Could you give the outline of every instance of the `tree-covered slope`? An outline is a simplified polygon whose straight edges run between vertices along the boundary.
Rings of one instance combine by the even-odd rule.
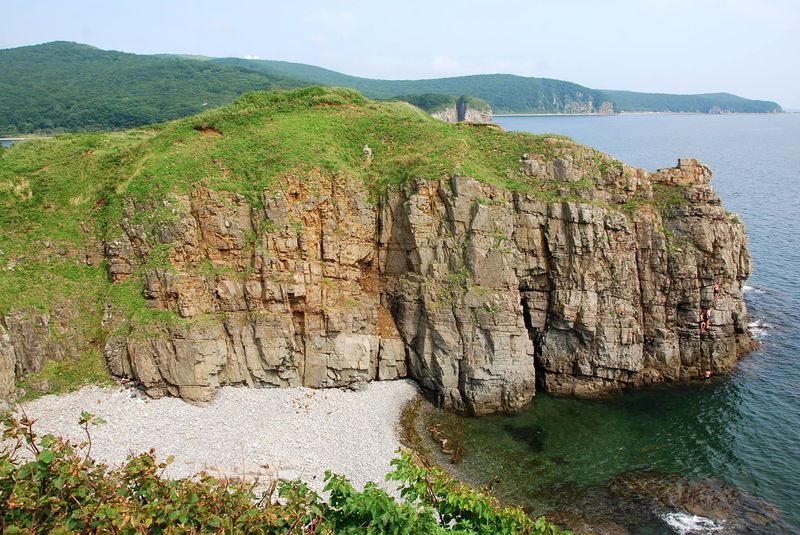
[[[55,42],[46,44],[0,51],[0,134],[119,129],[160,122],[196,113],[207,107],[215,107],[231,101],[244,92],[261,89],[297,87],[304,84],[267,74],[203,61],[170,57],[147,56],[100,50],[90,46],[67,42]]]
[[[431,114],[442,111],[448,108],[455,108],[460,97],[449,95],[430,93],[423,94],[397,95],[387,100],[401,101],[407,102]],[[475,110],[491,112],[491,108],[487,102],[481,99],[474,97],[465,97],[468,106]]]
[[[373,98],[387,98],[399,95],[443,94],[457,97],[463,95],[478,97],[488,102],[495,113],[574,113],[611,112],[611,107],[602,108],[603,103],[609,102],[615,112],[689,112],[706,113],[713,112],[766,113],[783,111],[776,102],[751,100],[725,93],[686,95],[591,89],[568,81],[501,74],[492,74],[421,80],[380,80],[357,77],[310,65],[280,61],[221,58],[212,62],[261,71],[273,75],[301,79],[324,85],[354,88]]]
[[[422,80],[378,80],[351,76],[309,65],[265,60],[249,60],[233,58],[223,58],[213,62],[256,70],[273,75],[297,78],[325,85],[353,88],[372,98],[388,98],[401,95],[443,94],[457,97],[463,95],[477,97],[489,103],[495,112],[559,113],[582,112],[597,112],[608,97],[599,91],[565,81],[543,78],[534,78],[503,74],[489,74]]]
[[[746,99],[738,96],[726,93],[718,93],[687,95],[679,95],[656,93],[640,93],[627,91],[603,90],[614,103],[617,111],[628,112],[679,112],[702,113],[727,113],[731,112],[744,113],[773,113],[782,111],[781,107],[775,102]]]
[[[245,91],[323,85],[353,88],[372,98],[387,99],[402,95],[406,98],[433,94],[457,97],[464,95],[485,100],[496,113],[591,113],[619,111],[730,112],[780,112],[780,106],[772,102],[753,101],[727,94],[691,95],[646,94],[621,91],[600,91],[566,81],[501,74],[489,74],[425,80],[379,80],[355,77],[310,65],[275,61],[228,58],[217,59],[182,55],[139,55],[100,50],[91,46],[65,42],[55,42],[0,51],[0,135],[24,133],[103,130],[127,128],[165,121],[229,103]]]

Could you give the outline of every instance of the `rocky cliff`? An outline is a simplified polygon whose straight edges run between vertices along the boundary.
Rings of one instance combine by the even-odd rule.
[[[474,123],[487,123],[492,122],[493,116],[491,111],[479,110],[468,107],[463,111],[463,115],[459,115],[459,109],[455,106],[430,114],[435,118],[444,122],[453,123],[464,121]]]
[[[442,110],[431,113],[434,118],[451,123],[466,121],[472,123],[491,123],[493,118],[491,107],[484,102],[462,96],[461,98],[455,99],[455,103],[451,106]]]
[[[476,413],[517,410],[532,399],[536,383],[551,392],[587,395],[653,382],[682,380],[730,370],[748,344],[742,286],[751,269],[744,230],[730,220],[708,183],[709,169],[694,160],[681,160],[678,167],[650,174],[623,166],[607,173],[602,189],[591,192],[587,201],[549,202],[457,176],[438,182],[419,180],[389,195],[376,208],[363,188],[310,177],[286,183],[279,193],[265,195],[262,209],[255,209],[235,195],[215,195],[203,188],[165,201],[160,207],[178,215],[154,237],[133,223],[139,213],[154,213],[156,206],[129,205],[123,238],[106,246],[111,280],[123,280],[162,244],[170,247],[169,266],[146,270],[144,290],[153,307],[177,312],[189,322],[158,326],[144,337],[129,331],[110,338],[105,349],[113,374],[138,380],[150,395],[177,395],[196,401],[208,400],[218,385],[338,387],[361,381],[414,377],[440,405]],[[618,196],[652,195],[653,185],[679,188],[685,202],[664,214],[645,206],[631,215],[596,204],[621,200]],[[558,157],[550,162],[524,158],[521,164],[530,175],[566,183],[579,180],[579,164]],[[699,308],[714,308],[712,328],[701,334]],[[722,287],[716,301],[712,292],[715,282]]]
[[[111,374],[135,380],[150,396],[175,395],[194,401],[208,401],[220,385],[341,387],[411,376],[441,406],[477,414],[516,410],[532,400],[536,388],[564,394],[591,395],[662,381],[680,381],[728,370],[751,348],[742,289],[751,269],[745,229],[726,213],[710,185],[710,170],[697,160],[680,160],[677,167],[650,173],[560,138],[522,137],[477,127],[459,130],[412,115],[414,128],[433,128],[457,137],[453,147],[512,141],[533,150],[513,155],[512,184],[463,176],[457,171],[439,179],[410,178],[376,195],[369,182],[328,174],[312,167],[283,174],[278,182],[247,195],[200,180],[158,196],[120,194],[120,217],[109,219],[102,248],[108,280],[98,319],[103,337],[72,337],[74,347],[101,344]],[[0,329],[0,395],[10,397],[15,382],[47,359],[64,359],[63,343],[42,312],[19,310],[1,315]],[[229,127],[219,122],[218,127],[181,131],[179,142],[168,139],[161,145],[177,151],[190,138],[201,147],[215,143]],[[360,157],[360,145],[368,140],[375,152],[357,168],[381,176],[379,165],[393,145],[358,136],[347,151]],[[133,287],[146,313],[135,312],[122,300],[108,297]],[[713,309],[709,329],[700,329],[700,309]],[[218,158],[213,165],[227,181],[232,170]],[[416,165],[403,153],[398,161],[405,167]],[[513,146],[496,144],[493,155]],[[468,164],[464,151],[452,153]],[[140,174],[145,163],[132,166]]]

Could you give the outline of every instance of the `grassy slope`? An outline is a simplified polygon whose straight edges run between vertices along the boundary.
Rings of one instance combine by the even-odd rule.
[[[433,119],[418,109],[403,102],[373,102],[350,90],[314,87],[290,92],[250,93],[225,107],[150,128],[103,134],[77,134],[21,143],[0,152],[0,271],[0,315],[25,306],[49,312],[58,302],[66,302],[79,311],[84,339],[97,341],[96,347],[85,349],[85,363],[75,362],[74,367],[103,368],[99,350],[107,333],[100,325],[104,303],[111,302],[123,308],[131,318],[157,322],[175,320],[169,313],[146,308],[140,279],[134,278],[123,284],[109,285],[103,266],[86,266],[85,251],[119,235],[124,201],[129,195],[146,202],[167,199],[175,192],[188,192],[200,182],[212,189],[239,192],[257,207],[263,191],[282,187],[282,177],[321,174],[333,180],[361,180],[376,201],[388,189],[417,178],[438,179],[457,173],[517,191],[524,191],[550,202],[564,197],[563,184],[544,182],[526,176],[519,171],[519,157],[525,152],[553,157],[557,151],[589,151],[586,175],[574,188],[593,188],[591,178],[615,163],[611,158],[578,145],[565,137],[503,132],[494,128],[451,125]],[[373,150],[372,165],[365,165],[362,148],[367,143]],[[70,364],[51,370],[50,378],[70,372]],[[203,134],[211,127],[223,135]],[[567,198],[577,198],[578,190],[566,193]]]
[[[120,175],[126,178],[117,187],[120,193],[133,194],[142,199],[159,198],[172,191],[188,192],[199,180],[211,188],[241,193],[257,205],[261,191],[279,185],[281,176],[302,174],[313,168],[333,178],[362,180],[376,198],[388,188],[418,177],[438,179],[456,172],[515,190],[534,189],[537,185],[519,172],[519,158],[523,152],[540,153],[551,151],[557,146],[573,146],[566,138],[502,132],[497,129],[450,125],[433,119],[416,108],[401,102],[374,102],[351,90],[313,87],[292,92],[253,93],[243,96],[232,105],[167,124],[159,133],[135,148],[138,154]],[[371,165],[365,166],[362,149],[366,143],[371,147],[374,155]],[[221,132],[222,136],[206,136],[200,131],[209,127]]]
[[[97,249],[104,222],[101,199],[105,198],[105,190],[115,179],[121,156],[132,146],[152,133],[128,132],[124,133],[70,135],[50,140],[29,141],[0,151],[0,250],[0,314],[16,310],[33,308],[45,313],[61,307],[74,311],[74,317],[69,330],[58,335],[96,342],[80,348],[74,359],[62,362],[48,362],[41,374],[30,377],[22,386],[26,388],[40,379],[48,380],[53,391],[66,390],[87,382],[102,382],[108,375],[99,346],[103,333],[100,324],[107,285],[105,269],[100,265],[88,266],[84,254],[93,247]]]
[[[307,84],[257,72],[187,58],[147,56],[100,50],[86,45],[63,42],[55,42],[42,45],[0,50],[0,135],[19,132],[101,130],[128,128],[167,120],[196,113],[207,107],[214,107],[230,102],[244,92],[261,89],[299,87]]]
[[[398,95],[390,99],[400,101],[407,102],[421,109],[427,113],[434,113],[442,111],[446,109],[455,107],[458,99],[451,95],[433,94],[428,93],[424,94]]]

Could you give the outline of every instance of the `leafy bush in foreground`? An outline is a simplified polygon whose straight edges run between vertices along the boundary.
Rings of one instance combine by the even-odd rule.
[[[386,477],[398,483],[403,501],[398,502],[372,482],[359,492],[343,477],[326,472],[326,490],[330,495],[327,502],[301,482],[284,483],[276,492],[275,486],[257,493],[255,486],[222,482],[206,476],[198,480],[164,478],[163,474],[170,461],[158,464],[153,451],[130,458],[120,468],[111,468],[92,459],[89,426],[100,422],[89,413],[83,413],[80,422],[86,433],[86,442],[73,444],[51,435],[37,437],[32,430],[33,422],[26,417],[18,419],[10,415],[4,419],[4,446],[0,459],[0,527],[3,533],[217,533],[324,534],[335,533],[398,534],[481,533],[557,534],[562,532],[542,519],[533,520],[518,508],[502,508],[493,497],[453,480],[440,469],[420,467],[406,452],[392,462],[396,469]]]

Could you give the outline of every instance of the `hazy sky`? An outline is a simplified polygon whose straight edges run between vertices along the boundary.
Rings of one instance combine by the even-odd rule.
[[[374,0],[310,1],[294,0],[270,1],[70,0],[5,0],[0,8],[0,49],[58,40],[78,41],[102,48],[138,53],[182,53],[215,56],[255,57],[308,63],[363,77],[408,79],[497,72],[568,80],[594,88],[676,93],[731,92],[745,97],[777,101],[788,109],[800,109],[800,0],[559,0],[482,1],[406,0],[393,2]]]

